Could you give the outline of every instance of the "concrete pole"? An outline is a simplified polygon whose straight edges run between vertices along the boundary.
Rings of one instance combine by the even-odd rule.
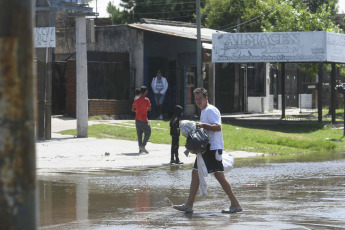
[[[32,0],[0,0],[0,170],[0,229],[23,229],[30,230],[38,228],[37,188],[36,184],[35,137],[36,109],[34,99],[36,99],[35,82],[33,63],[33,13]]]
[[[203,87],[203,80],[201,72],[202,61],[202,57],[201,34],[201,29],[200,8],[200,0],[196,0],[196,10],[197,20],[196,18],[197,24],[197,63],[197,87]]]
[[[87,46],[86,39],[86,20],[85,16],[76,18],[76,75],[77,73],[76,80],[77,88],[76,97],[77,105],[76,103],[77,131],[77,137],[83,138],[88,136],[88,102],[87,69],[87,53],[86,44]]]

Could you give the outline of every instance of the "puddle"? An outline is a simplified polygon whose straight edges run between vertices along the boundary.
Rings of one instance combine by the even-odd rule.
[[[208,189],[208,196],[204,197],[197,196],[193,214],[187,214],[171,209],[172,204],[183,204],[188,196],[192,166],[177,167],[153,169],[141,171],[107,172],[59,173],[42,173],[38,175],[40,210],[40,229],[210,229],[309,229],[342,229],[345,224],[345,214],[343,205],[345,201],[345,174],[344,169],[345,157],[343,153],[320,154],[308,155],[296,157],[265,157],[242,159],[235,159],[235,167],[227,176],[238,199],[242,204],[244,212],[235,214],[222,214],[221,210],[229,207],[229,202],[217,181],[212,177],[207,177]]]

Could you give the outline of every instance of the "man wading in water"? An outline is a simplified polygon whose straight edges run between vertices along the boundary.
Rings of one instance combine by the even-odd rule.
[[[213,174],[218,181],[229,198],[231,204],[229,208],[228,212],[232,213],[241,212],[242,210],[241,206],[233,192],[230,183],[226,178],[224,173],[224,169],[222,161],[222,151],[224,147],[223,143],[222,128],[221,116],[219,110],[214,106],[208,103],[208,96],[207,91],[203,88],[196,88],[193,92],[195,100],[195,104],[201,109],[200,123],[197,123],[196,126],[202,128],[207,131],[209,139],[208,150],[202,156],[209,174],[215,173]],[[172,207],[175,209],[189,213],[193,213],[193,205],[200,183],[198,172],[197,160],[196,159],[192,172],[192,177],[189,194],[188,198],[186,203],[182,205],[176,205]]]

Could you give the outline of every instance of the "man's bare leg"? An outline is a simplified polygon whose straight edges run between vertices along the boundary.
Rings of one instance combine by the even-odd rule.
[[[233,192],[231,187],[230,183],[225,176],[224,172],[215,172],[215,176],[218,181],[229,198],[232,206],[236,208],[241,208],[241,206]]]
[[[194,169],[192,171],[192,176],[190,188],[188,199],[185,205],[186,205],[187,208],[193,209],[193,206],[195,198],[197,194],[197,192],[199,188],[200,181],[199,180],[198,170]]]

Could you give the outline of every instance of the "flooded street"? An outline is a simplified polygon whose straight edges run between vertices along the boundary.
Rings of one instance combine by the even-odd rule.
[[[154,169],[139,171],[105,172],[83,172],[39,173],[40,229],[172,229],[305,229],[344,229],[345,223],[345,154],[341,153],[333,154],[318,154],[284,158],[280,157],[235,159],[235,167],[227,176],[238,199],[241,203],[244,211],[236,214],[221,214],[222,209],[229,209],[229,203],[228,199],[215,178],[211,176],[207,177],[208,189],[208,196],[204,197],[197,196],[193,214],[186,214],[172,209],[172,204],[182,204],[187,200],[191,176],[191,165],[183,166],[170,166]]]

